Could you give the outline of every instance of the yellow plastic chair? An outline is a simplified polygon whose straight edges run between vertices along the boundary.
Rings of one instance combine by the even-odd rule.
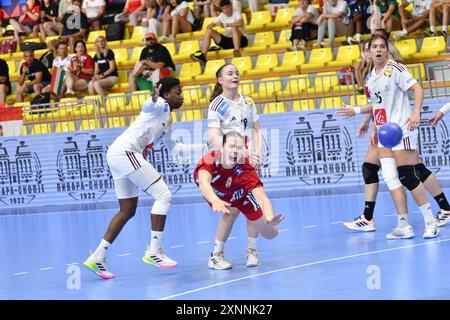
[[[292,31],[291,29],[285,29],[281,31],[279,35],[278,41],[276,44],[272,44],[270,47],[270,49],[286,49],[292,45],[290,39]]]
[[[126,108],[127,113],[139,114],[140,113],[142,109],[142,105],[145,101],[151,97],[151,93],[147,91],[133,91],[130,100],[130,102]]]
[[[183,89],[184,104],[185,106],[198,104],[202,99],[204,99],[203,91],[201,87],[202,86],[184,86]]]
[[[99,128],[100,128],[99,122],[97,120],[93,119],[84,119],[86,120],[82,120],[81,123],[79,130],[93,130]]]
[[[184,111],[180,120],[181,121],[188,121],[199,120],[203,119],[203,117],[202,110],[195,109],[197,110],[186,110]]]
[[[182,60],[189,59],[191,54],[196,52],[196,51],[200,50],[200,44],[198,40],[188,40],[181,42],[181,43],[177,54],[173,56],[173,59],[180,60]]]
[[[171,112],[172,122],[178,122],[178,117],[176,112],[174,111]]]
[[[105,106],[107,113],[113,112],[113,113],[124,109],[127,104],[126,94],[122,93],[117,93],[119,94],[109,94],[106,98],[105,102]]]
[[[275,37],[274,32],[270,31],[266,32],[260,32],[255,34],[254,40],[251,46],[246,47],[242,49],[245,52],[252,53],[256,53],[261,51],[265,51],[268,47],[269,49],[272,44],[275,44],[276,40]]]
[[[207,29],[207,26],[212,23],[218,18],[216,17],[207,17],[209,18],[205,18],[202,25],[202,29],[198,31],[194,31],[193,34],[193,36],[197,38],[199,37],[203,37]],[[224,28],[222,27],[213,27],[215,28],[213,29],[222,34],[224,34]]]
[[[108,117],[108,119],[107,123],[104,124],[104,128],[108,128],[123,127],[127,125],[125,117]]]
[[[292,19],[293,13],[296,9],[296,7],[291,7],[287,8],[279,8],[276,14],[275,21],[270,23],[268,26],[270,28],[278,28],[287,26]]]
[[[357,95],[356,98],[352,95],[350,98],[350,105],[362,105],[367,104],[367,99],[366,95],[362,94],[364,95]]]
[[[423,63],[418,63],[414,64],[409,64],[405,66],[409,69],[408,70],[419,83],[425,80],[426,80],[426,73],[425,68]]]
[[[417,53],[417,49],[416,40],[414,39],[402,39],[404,40],[399,40],[395,41],[395,46],[401,55],[404,59],[409,59],[411,55],[415,54]]]
[[[314,110],[315,108],[315,104],[314,99],[306,99],[302,100],[295,100],[292,107],[293,109],[293,111],[299,111]]]
[[[196,76],[195,75],[195,80],[201,81],[208,80],[215,80],[216,78],[216,73],[219,68],[226,63],[224,59],[219,59],[217,60],[208,60],[205,66],[205,69],[203,74]]]
[[[327,63],[333,60],[333,53],[331,48],[327,47],[328,48],[320,48],[312,49],[311,53],[310,58],[307,64],[303,64],[301,67],[301,70],[320,68],[324,67]]]
[[[277,65],[278,67],[278,61],[277,54],[264,54],[258,56],[254,69],[246,71],[246,75],[250,76],[265,75],[270,75],[270,73]]]
[[[413,54],[412,55],[413,58],[417,60],[425,58],[435,57],[446,50],[446,43],[444,37],[440,36],[436,36],[438,37],[427,37],[423,39],[422,46],[420,52]]]
[[[322,99],[320,105],[319,109],[330,108],[341,108],[343,105],[343,101],[341,97],[328,97]]]
[[[250,56],[247,56],[243,57],[237,57],[232,59],[231,62],[231,63],[235,65],[239,71],[240,75],[246,74],[245,73],[245,72],[252,69],[252,60]]]
[[[167,49],[172,57],[174,57],[176,54],[176,50],[175,43],[163,43],[162,45]]]
[[[263,111],[263,114],[269,114],[274,113],[285,112],[285,106],[283,102],[276,102],[272,103],[269,103],[265,104]]]
[[[98,36],[101,36],[106,37],[106,31],[104,30],[101,30],[97,31],[90,31],[88,37],[86,44],[87,43],[95,43],[96,40]]]
[[[56,133],[64,132],[75,131],[76,130],[75,125],[73,121],[68,121],[70,122],[60,122],[56,123],[55,130]]]
[[[31,131],[31,134],[47,134],[52,132],[51,126],[50,123],[45,123],[41,124],[37,124],[33,125],[33,127]]]
[[[143,45],[144,41],[144,29],[140,26],[135,26],[131,38],[123,40],[122,43],[125,44],[133,44],[137,45],[141,43],[141,41]]]
[[[305,62],[305,55],[303,51],[292,51],[290,52],[286,52],[283,57],[283,59],[281,65],[274,68],[273,72],[277,73],[286,72],[298,72],[300,66],[304,64]]]
[[[186,63],[182,64],[179,75],[179,79],[182,84],[189,82],[202,73],[201,66],[199,62],[194,62],[190,63]]]
[[[360,49],[358,45],[350,45],[346,46],[340,46],[338,50],[337,56],[335,60],[328,63],[328,66],[332,67],[339,66],[343,66],[352,65],[354,61],[360,59],[361,54]]]
[[[99,95],[94,95],[92,96],[87,96],[83,97],[82,101],[80,104],[80,110],[81,116],[91,115],[94,114],[94,110],[97,114],[102,108],[102,97]]]
[[[282,94],[285,99],[289,98],[292,99],[296,97],[298,98],[298,97],[310,87],[310,81],[309,76],[304,76],[306,75],[301,76],[295,75],[294,76],[290,76],[288,77],[288,81],[285,88],[282,92]]]
[[[315,93],[317,94],[326,93],[330,92],[331,88],[337,86],[338,86],[339,83],[337,74],[334,72],[326,72],[322,73],[317,73],[314,82],[314,87],[310,88],[307,90],[309,95],[314,95]]]
[[[123,61],[122,64],[123,67],[130,68],[134,67],[134,66],[139,59],[142,51],[145,48],[141,46],[134,48],[131,55],[127,61]]]
[[[266,98],[273,97],[276,93],[281,91],[282,90],[282,86],[281,81],[279,77],[274,77],[270,78],[263,78],[261,82],[258,89],[259,96],[264,99]]]
[[[249,25],[245,27],[248,32],[254,32],[258,30],[265,30],[268,24],[269,26],[272,21],[272,17],[270,11],[258,11],[252,13],[252,18]]]
[[[257,93],[254,82],[253,80],[249,80],[245,81],[241,81],[240,84],[239,89],[240,87],[240,93],[246,95],[250,96],[254,99],[258,99],[256,98],[260,96]]]
[[[127,61],[128,61],[129,57],[128,56],[128,49],[124,48],[117,49],[117,48],[113,50],[115,57],[116,66],[119,67],[119,65]]]

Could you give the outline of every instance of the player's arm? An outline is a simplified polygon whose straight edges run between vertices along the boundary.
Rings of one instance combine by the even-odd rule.
[[[413,91],[414,95],[414,107],[413,112],[409,119],[408,119],[406,123],[407,123],[410,130],[417,128],[419,126],[420,118],[420,112],[423,102],[424,97],[424,93],[422,88],[419,83],[416,82],[415,84],[410,87],[410,90]]]
[[[223,212],[226,214],[232,214],[228,207],[232,206],[231,204],[222,200],[217,196],[212,188],[211,183],[212,178],[211,173],[204,169],[200,169],[198,172],[198,180],[199,188],[203,196],[211,205],[214,212]]]
[[[373,109],[373,105],[371,104],[364,104],[366,105],[359,106],[355,106],[345,105],[344,108],[340,108],[336,110],[336,114],[339,116],[347,118],[351,117],[358,114],[364,113],[364,114],[368,113],[372,113]]]
[[[434,127],[436,126],[439,121],[443,118],[446,113],[450,111],[450,102],[449,102],[446,104],[438,111],[436,113],[433,117],[428,120],[428,124]]]
[[[273,207],[270,200],[265,192],[264,188],[262,187],[258,187],[254,189],[251,192],[257,203],[260,206],[267,223],[274,223],[278,224],[280,221],[284,219],[284,217],[280,214],[276,215],[275,217]]]

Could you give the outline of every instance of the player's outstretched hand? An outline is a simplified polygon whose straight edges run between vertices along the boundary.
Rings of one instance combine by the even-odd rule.
[[[337,115],[342,117],[347,118],[354,116],[356,114],[354,109],[353,107],[348,105],[344,105],[344,108],[340,108],[336,110],[336,113]]]
[[[408,129],[411,131],[415,129],[416,128],[418,128],[420,120],[420,115],[414,113],[407,119],[406,124],[408,124]]]
[[[152,100],[154,104],[157,100],[159,96],[159,93],[162,87],[162,84],[161,84],[156,88],[154,88],[154,90],[152,94]]]
[[[445,114],[439,111],[433,116],[433,117],[428,120],[428,124],[432,126],[434,128],[443,117],[444,115]]]
[[[268,220],[267,223],[271,225],[275,225],[274,226],[279,224],[284,218],[285,217],[281,214],[277,214],[279,215],[274,216],[272,220]]]
[[[359,138],[363,138],[367,133],[369,128],[370,122],[365,120],[363,121],[362,121],[358,129],[357,133],[357,137]]]
[[[212,203],[212,208],[214,212],[222,212],[226,214],[231,214],[231,212],[229,209],[230,206],[231,208],[231,204],[227,202],[223,201],[219,199],[216,202]]]

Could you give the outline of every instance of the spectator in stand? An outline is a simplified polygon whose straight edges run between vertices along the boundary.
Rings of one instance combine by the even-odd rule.
[[[5,31],[4,26],[3,28],[3,24],[4,14],[2,10],[0,10],[0,36],[2,36]]]
[[[191,57],[194,61],[199,61],[202,65],[204,67],[207,61],[207,56],[210,46],[211,38],[221,49],[234,49],[233,54],[236,57],[241,56],[239,48],[248,46],[248,40],[246,36],[242,15],[239,11],[234,11],[230,0],[221,0],[220,4],[222,12],[216,19],[214,22],[208,25],[204,36],[203,47],[203,51],[198,51],[192,54]],[[224,27],[226,34],[222,34],[212,28],[218,26]]]
[[[175,0],[170,0],[170,4],[174,9],[170,13],[170,15],[163,15],[163,26],[162,28],[163,34],[159,40],[160,43],[174,42],[175,40],[176,34],[181,33],[197,31],[201,28],[201,22],[195,18],[191,10],[187,1]],[[168,31],[171,27],[171,37],[168,37]]]
[[[75,51],[76,55],[72,57],[69,72],[66,73],[66,81],[65,81],[67,88],[66,95],[75,95],[75,91],[87,91],[89,87],[90,82],[94,73],[94,68],[95,66],[93,58],[87,54],[87,50],[84,41],[78,40],[75,44]]]
[[[45,35],[48,36],[54,36],[58,34],[59,34],[59,30],[64,28],[64,25],[60,22],[62,22],[64,16],[67,12],[72,13],[73,9],[72,8],[72,0],[61,0],[59,1],[58,10],[58,16],[53,23],[44,23],[44,27]],[[42,31],[41,29],[41,33],[42,35]]]
[[[145,2],[144,0],[126,0],[124,8],[122,12],[114,17],[114,22],[126,22],[130,21],[131,25],[134,27],[138,26],[141,20],[146,17],[146,13]]]
[[[351,45],[355,44],[359,44],[361,42],[362,34],[369,32],[367,25],[367,21],[371,15],[371,4],[369,0],[352,0],[349,5],[350,15],[350,28],[347,40],[347,43]]]
[[[58,42],[56,49],[56,53],[57,57],[52,61],[52,67],[55,68],[60,68],[65,71],[65,73],[69,72],[71,66],[71,62],[72,58],[68,56],[68,44],[65,42]],[[50,85],[45,87],[42,91],[43,93],[50,92]],[[65,82],[62,87],[62,92],[61,96],[63,96],[65,91],[66,91],[66,87]],[[56,96],[52,93],[51,93],[53,97],[57,100],[59,100],[60,96]],[[64,75],[63,80],[65,80],[65,76]]]
[[[0,103],[4,103],[6,102],[6,98],[11,92],[11,85],[9,75],[9,69],[8,65],[5,60],[1,59],[0,60]]]
[[[90,24],[91,30],[97,31],[101,29],[102,21],[102,17],[104,14],[106,10],[106,5],[105,0],[83,0],[82,8],[82,12],[87,16],[88,21],[89,26]]]
[[[299,7],[294,11],[291,22],[292,29],[290,41],[292,42],[292,47],[288,48],[289,51],[296,51],[299,49],[306,51],[306,42],[313,39],[316,34],[317,28],[317,20],[319,16],[318,10],[312,5],[311,6],[310,0],[299,0]]]
[[[425,36],[429,37],[433,37],[438,35],[442,35],[447,40],[447,35],[449,19],[450,11],[450,2],[447,0],[433,0],[430,8],[429,17],[430,31],[425,32]],[[438,18],[442,18],[442,30],[436,33],[436,15]]]
[[[401,27],[400,16],[398,8],[398,4],[396,0],[376,0],[376,9],[379,13],[378,16],[380,20],[379,23],[375,23],[379,28],[384,29],[387,33],[389,38],[390,32],[394,30],[399,30]]]
[[[81,0],[72,0],[72,6],[70,7],[70,11],[66,12],[63,17],[60,24],[58,26],[58,32],[64,42],[68,42],[71,49],[74,50],[74,46],[76,41],[83,39],[86,35],[87,30],[88,26],[88,20],[85,14],[81,10]],[[81,21],[79,26],[74,25],[72,21]]]
[[[400,39],[417,30],[424,27],[428,26],[428,22],[429,14],[430,10],[431,0],[404,0],[399,8],[399,12],[401,20],[402,30],[393,36],[393,40]],[[413,9],[412,13],[411,13],[405,9],[413,2]]]
[[[48,70],[44,64],[40,60],[36,59],[32,50],[28,50],[23,52],[25,61],[20,67],[20,74],[17,87],[16,88],[16,98],[17,102],[24,102],[23,94],[29,94],[34,93],[35,95],[39,95],[44,87],[50,84],[51,80],[51,76]]]
[[[157,36],[162,33],[162,19],[163,15],[170,15],[171,8],[167,0],[152,0],[147,9],[147,16],[142,21],[142,25],[144,29],[144,34],[151,33],[155,34]]]
[[[32,32],[35,39],[38,35],[39,26],[40,20],[40,14],[39,5],[35,4],[35,0],[27,0],[25,5],[22,6],[22,12],[18,20],[14,19],[10,19],[9,21],[11,25],[15,29],[14,34],[16,40],[19,45],[21,42],[21,37],[19,36],[31,34]]]
[[[350,28],[349,23],[349,19],[347,15],[348,6],[346,0],[325,0],[325,2],[322,15],[320,15],[317,22],[319,26],[318,29],[318,37],[317,42],[313,44],[313,47],[332,47],[334,43],[334,39],[336,35],[339,36],[348,35]],[[327,30],[329,41],[328,43],[324,42],[325,32]]]
[[[211,16],[211,0],[193,0],[194,12],[194,17],[199,20],[201,19],[201,15],[203,11],[204,18],[212,17]]]
[[[115,84],[117,82],[118,76],[115,59],[114,52],[108,48],[105,37],[99,36],[96,40],[95,47],[96,45],[96,54],[94,57],[94,61],[95,65],[94,74],[92,80],[89,84],[89,95],[100,95],[104,98],[107,94],[107,90],[111,89]]]
[[[131,91],[141,90],[153,88],[153,83],[159,81],[160,77],[170,77],[175,70],[175,66],[169,52],[165,47],[158,43],[154,34],[149,33],[145,35],[147,46],[142,51],[139,60],[134,67],[132,71],[129,75],[129,87]]]
[[[48,42],[48,51],[47,51],[38,59],[48,68],[46,69],[50,69],[53,67],[53,63],[54,57],[55,57],[57,52],[57,48],[59,41],[56,39],[52,39],[52,40]]]
[[[58,5],[52,0],[43,0],[40,4],[40,19],[41,23],[39,24],[40,36],[41,41],[44,42],[47,36],[46,30],[51,30],[51,25],[52,26],[56,26],[57,21],[58,17]],[[50,31],[48,35],[55,35],[55,32]]]

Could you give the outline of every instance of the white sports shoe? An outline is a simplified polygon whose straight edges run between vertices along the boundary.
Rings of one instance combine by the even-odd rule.
[[[247,267],[252,267],[260,265],[261,263],[257,253],[256,249],[249,248],[247,251]]]
[[[177,262],[171,259],[165,255],[162,249],[158,249],[157,253],[150,253],[148,245],[144,258],[143,256],[143,261],[146,263],[154,265],[160,268],[168,269],[169,268],[173,268],[177,266]]]
[[[446,224],[450,222],[450,211],[441,210],[438,214],[436,221],[439,227],[445,226]]]
[[[359,231],[367,232],[371,232],[376,230],[374,220],[370,221],[365,218],[363,214],[362,216],[359,217],[350,222],[344,222],[343,225],[345,227],[352,230]]]
[[[431,223],[427,223],[425,226],[425,230],[423,236],[424,239],[428,239],[437,237],[439,233],[439,230],[438,225],[436,221],[432,221]]]
[[[105,279],[110,279],[114,278],[114,274],[111,273],[108,269],[105,259],[103,260],[98,260],[95,256],[94,254],[91,254],[88,259],[84,261],[83,265],[101,277]]]
[[[386,238],[390,240],[397,239],[409,239],[414,237],[415,235],[414,233],[411,225],[407,225],[406,227],[402,228],[398,226],[396,228],[392,229],[392,231],[386,235]]]
[[[229,269],[232,268],[232,264],[224,258],[223,251],[221,251],[214,254],[211,253],[211,255],[208,262],[208,267],[212,269],[221,270]]]

